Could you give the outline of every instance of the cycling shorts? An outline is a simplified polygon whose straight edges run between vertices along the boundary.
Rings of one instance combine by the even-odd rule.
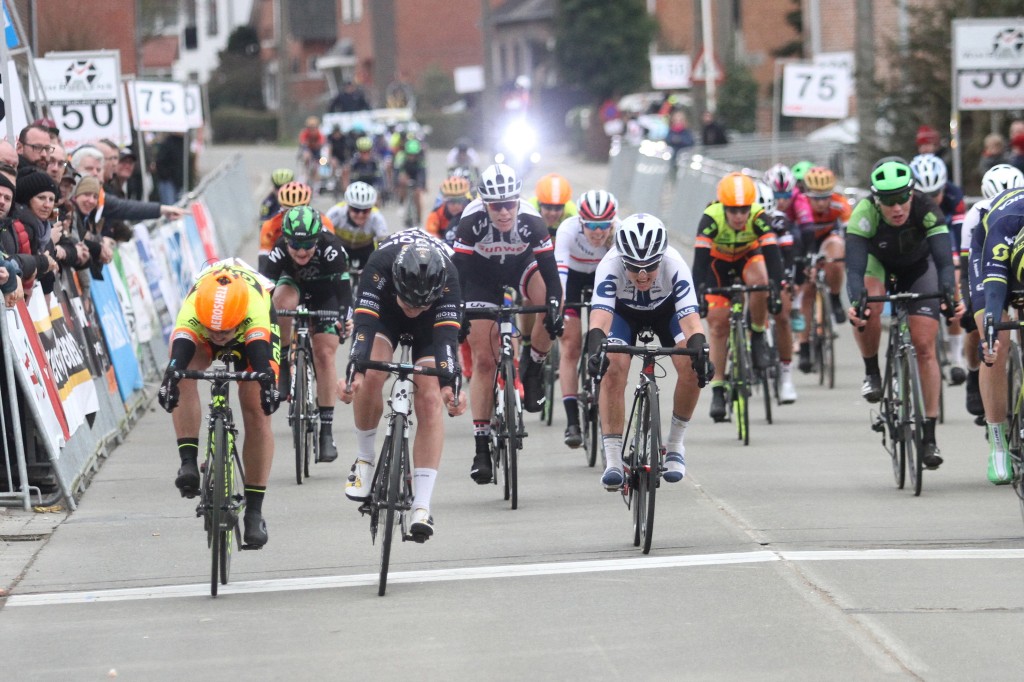
[[[588,289],[592,292],[594,287],[596,272],[585,273],[569,269],[565,285],[565,302],[569,303],[590,302],[584,300],[584,290]],[[580,318],[580,310],[575,308],[565,308],[564,313],[565,317]]]
[[[682,331],[675,313],[675,304],[670,298],[656,308],[649,310],[638,310],[617,302],[613,314],[613,320],[608,335],[608,343],[612,345],[634,345],[639,331],[648,328],[654,332],[663,347],[673,347],[686,338]]]
[[[301,284],[287,275],[283,275],[276,283],[280,286],[290,286],[298,291],[300,295],[300,303],[309,310],[332,311],[340,311],[341,304],[331,283],[325,282],[307,282]],[[317,320],[315,329],[314,334],[329,334],[338,335],[334,320]]]
[[[764,256],[758,249],[755,253],[750,253],[735,261],[727,261],[716,258],[711,259],[708,269],[708,273],[703,285],[708,288],[728,287],[735,283],[745,282],[748,267],[756,263],[764,263]],[[730,305],[730,298],[720,295],[707,295],[708,310],[720,308],[728,309]]]

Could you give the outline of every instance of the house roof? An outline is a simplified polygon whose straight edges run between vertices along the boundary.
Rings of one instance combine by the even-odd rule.
[[[336,7],[335,0],[290,0],[286,5],[288,12],[288,24],[291,35],[298,40],[307,41],[334,41],[337,37]]]
[[[151,37],[145,40],[142,46],[142,69],[170,69],[178,58],[179,48],[179,39],[177,35],[163,35]]]
[[[555,15],[555,0],[509,0],[494,10],[491,21],[495,24],[505,24],[527,22],[553,19]]]

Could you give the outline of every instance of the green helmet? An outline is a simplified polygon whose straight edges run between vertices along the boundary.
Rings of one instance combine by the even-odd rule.
[[[373,142],[368,136],[362,136],[357,139],[355,144],[357,151],[362,152],[371,151],[373,148]]]
[[[406,142],[404,149],[405,153],[413,155],[418,154],[423,150],[419,141],[414,139],[411,139]]]
[[[291,169],[285,168],[278,168],[271,172],[271,179],[274,186],[279,188],[283,185],[294,180],[294,173]]]
[[[914,177],[911,167],[902,157],[891,156],[882,158],[875,164],[870,173],[871,190],[874,195],[884,195],[900,193],[912,188],[914,184]]]
[[[806,160],[798,162],[791,167],[791,172],[797,181],[802,181],[807,171],[815,165],[812,161]]]
[[[308,206],[299,206],[291,209],[286,213],[282,222],[282,234],[289,239],[299,241],[312,241],[320,234],[322,227],[322,222],[318,211]]]

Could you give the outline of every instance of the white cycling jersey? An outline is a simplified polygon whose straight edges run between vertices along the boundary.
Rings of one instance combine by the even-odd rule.
[[[378,208],[373,208],[368,218],[362,227],[355,226],[348,219],[347,203],[341,202],[329,208],[326,214],[335,227],[335,233],[341,240],[344,246],[348,249],[370,246],[375,240],[378,244],[388,236],[389,232],[385,218]]]
[[[971,248],[972,237],[976,228],[980,226],[982,220],[991,207],[991,199],[984,199],[974,204],[968,211],[964,218],[961,229],[961,236],[960,253],[965,254],[969,253]]]
[[[671,298],[673,302],[675,319],[680,319],[689,314],[697,312],[699,308],[690,268],[676,249],[670,246],[665,252],[652,287],[646,291],[638,291],[636,287],[628,278],[618,250],[613,247],[601,260],[596,271],[595,286],[591,302],[593,309],[605,310],[614,314],[617,304],[640,311],[654,310]]]
[[[564,291],[569,270],[587,274],[595,272],[601,260],[609,250],[610,246],[592,246],[586,236],[585,231],[578,216],[574,216],[564,219],[556,231],[555,244],[555,257],[558,264],[558,268]],[[613,232],[618,226],[618,220],[613,225]]]

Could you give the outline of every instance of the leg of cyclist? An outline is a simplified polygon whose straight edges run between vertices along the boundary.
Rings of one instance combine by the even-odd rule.
[[[172,423],[176,436],[179,456],[181,464],[176,476],[175,484],[184,497],[194,497],[200,493],[200,475],[198,463],[199,445],[199,437],[202,415],[202,411],[197,382],[193,380],[181,380],[178,385],[180,394],[178,406],[172,413]],[[196,346],[196,352],[186,369],[202,371],[207,369],[212,362],[209,345],[201,344]]]
[[[281,316],[278,320],[282,342],[282,353],[279,376],[279,391],[283,400],[289,398],[290,386],[290,360],[288,356],[287,347],[291,340],[293,320],[288,316]],[[275,309],[295,309],[300,299],[299,291],[293,283],[279,282],[274,289],[272,297],[272,304]]]
[[[313,335],[312,339],[314,367],[317,379],[317,402],[319,409],[320,426],[319,441],[319,461],[330,462],[336,460],[338,455],[333,436],[334,394],[337,381],[336,358],[340,343],[336,331],[333,331],[333,323],[330,323],[332,331],[320,332]]]
[[[475,441],[475,455],[471,471],[472,479],[482,485],[490,482],[492,473],[491,468],[490,441],[490,421],[494,406],[493,402],[492,381],[495,374],[497,349],[499,345],[497,326],[493,321],[484,319],[474,319],[471,324],[468,340],[472,352],[474,381],[470,381],[470,406],[473,422]]]
[[[700,395],[697,376],[693,369],[691,358],[684,356],[671,356],[677,375],[673,396],[671,420],[667,437],[662,441],[666,450],[664,479],[670,483],[680,481],[685,475],[685,456],[684,433],[688,426]],[[674,320],[668,324],[677,348],[685,348],[690,337],[704,333],[703,327],[698,316],[691,313],[678,322]]]
[[[804,322],[802,330],[798,333],[799,347],[799,368],[801,372],[806,374],[812,372],[813,368],[810,345],[810,335],[812,326],[814,322],[813,312],[815,296],[817,273],[815,268],[807,268],[806,280],[799,291],[798,296],[800,300],[799,309]],[[801,243],[805,251],[806,262],[810,262],[811,257],[818,252],[819,244],[813,229],[803,229],[801,233]]]
[[[531,412],[539,412],[544,394],[543,387],[542,366],[553,342],[544,326],[546,314],[535,314],[531,332],[531,346],[529,352],[523,354],[522,360],[525,360],[525,367],[521,366],[522,381],[524,390],[524,409]],[[544,305],[546,301],[546,286],[535,264],[531,264],[524,276],[525,285],[523,289],[525,305]]]
[[[622,354],[607,354],[608,366],[601,380],[598,407],[602,430],[602,439],[606,462],[601,481],[606,490],[613,491],[620,489],[624,481],[622,453],[625,416],[624,393],[630,365],[630,357]],[[634,337],[630,323],[619,314],[596,308],[591,312],[589,339],[598,329],[604,332],[610,342],[627,343]],[[587,351],[593,357],[596,351],[596,347],[588,347]]]
[[[921,383],[925,414],[924,431],[924,439],[925,450],[921,460],[928,469],[937,468],[943,461],[935,441],[935,428],[939,413],[939,395],[941,376],[935,345],[935,340],[939,332],[937,319],[929,315],[915,314],[910,316],[909,321],[911,340],[917,356],[918,371]],[[932,301],[933,306],[937,306],[937,302]]]
[[[261,405],[259,384],[255,382],[244,382],[239,385],[238,391],[243,423],[243,433],[242,456],[245,475],[245,489],[246,509],[244,517],[245,526],[243,540],[246,545],[255,546],[265,545],[268,539],[266,524],[262,516],[262,504],[270,473],[274,450],[274,443],[270,416],[264,414]]]
[[[869,314],[865,325],[858,333],[852,334],[863,359],[865,370],[865,377],[862,387],[861,394],[869,403],[876,403],[882,399],[882,382],[878,356],[881,336],[881,316],[883,307],[882,303],[872,303],[868,305]],[[878,296],[885,294],[885,289],[881,279],[877,276],[867,275],[864,279],[865,288],[869,296]],[[847,314],[853,319],[853,309],[852,304]],[[869,256],[869,273],[870,267],[871,258]]]
[[[829,289],[835,324],[842,324],[847,319],[842,307],[840,293],[843,285],[845,269],[843,262],[827,262],[825,266],[825,278]],[[845,255],[845,244],[841,235],[837,231],[829,234],[822,244],[821,249],[829,260],[842,259]]]
[[[782,404],[788,404],[796,401],[797,395],[792,379],[793,336],[791,326],[791,314],[793,301],[791,290],[786,290],[781,293],[782,309],[780,313],[775,316],[775,343],[780,363],[779,399]]]
[[[565,444],[573,448],[581,447],[583,440],[580,424],[577,396],[579,386],[578,365],[581,352],[581,320],[577,310],[566,310],[564,320],[564,330],[560,341],[560,353],[559,372],[561,392],[567,419],[567,425],[564,436]]]
[[[764,335],[767,322],[768,308],[768,292],[751,292],[748,301],[751,325],[751,354],[754,367],[758,369],[765,369],[769,363],[769,353],[767,343]],[[742,270],[742,280],[749,286],[764,286],[769,283],[767,269],[762,255],[758,254],[748,259]]]
[[[432,535],[434,527],[430,511],[432,494],[438,471],[444,443],[443,405],[440,386],[437,378],[428,376],[414,376],[416,390],[414,404],[417,424],[412,451],[414,469],[413,474],[413,499],[410,532],[415,538],[426,539]],[[433,358],[422,358],[416,361],[417,365],[432,367],[436,364]]]
[[[354,501],[364,502],[370,494],[377,454],[376,445],[376,436],[384,405],[383,389],[388,374],[371,370],[362,375],[358,375],[353,383],[354,395],[351,400],[353,407],[353,418],[356,441],[356,459],[353,464],[345,486],[345,496]],[[371,360],[390,361],[393,356],[393,346],[387,337],[378,334],[374,341],[370,356]],[[343,380],[338,383],[344,393]]]
[[[981,363],[979,374],[979,385],[988,432],[989,444],[988,480],[994,484],[999,485],[1012,482],[1012,470],[1007,443],[1008,381],[1006,366],[1010,346],[1011,336],[1010,331],[1000,331],[997,336],[995,360],[991,366]],[[980,332],[984,327],[984,310],[980,310],[974,316]],[[1002,320],[1006,322],[1009,318],[1004,310]]]
[[[729,331],[729,300],[721,295],[708,296],[708,312],[707,317],[709,333],[708,338],[711,360],[715,368],[715,374],[711,383],[712,391],[712,401],[710,409],[710,416],[716,422],[724,421],[726,416],[726,405],[727,401],[725,372],[727,364],[728,341]]]

